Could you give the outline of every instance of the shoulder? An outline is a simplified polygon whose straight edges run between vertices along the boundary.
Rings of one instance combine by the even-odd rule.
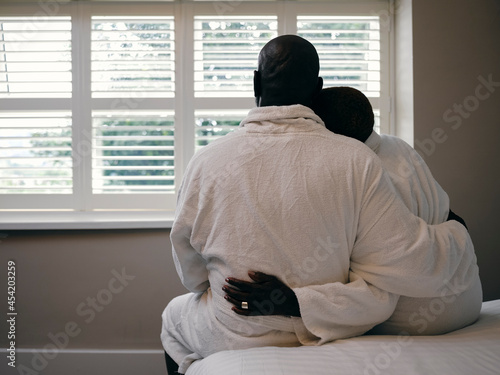
[[[197,150],[190,160],[190,164],[195,164],[213,157],[215,157],[218,155],[223,155],[223,157],[234,152],[232,144],[236,139],[244,133],[244,129],[238,128],[233,131],[212,141],[208,144],[201,147],[201,149]]]
[[[381,154],[389,154],[401,157],[408,159],[421,161],[422,159],[418,152],[404,140],[396,136],[384,134],[379,137],[381,137]]]
[[[402,139],[396,136],[385,134],[381,134],[380,136],[382,144],[389,144],[397,146],[403,148],[408,148],[413,150],[413,148],[406,142]]]
[[[375,181],[377,181],[384,175],[385,171],[384,166],[382,161],[373,150],[362,142],[352,138],[332,133],[327,130],[327,134],[322,135],[327,147],[332,151],[325,153],[325,162],[332,162],[334,170],[331,172],[337,174],[342,170],[351,178],[355,180],[359,187],[365,184],[369,185]]]
[[[334,142],[335,146],[341,153],[345,153],[349,158],[355,160],[353,161],[359,162],[363,160],[367,163],[376,165],[380,164],[380,160],[374,151],[364,143],[352,138],[332,133],[328,131],[327,132],[331,134],[328,141]]]
[[[365,156],[371,158],[376,155],[371,148],[364,143],[353,138],[337,134],[330,131],[325,128],[324,127],[324,131],[318,132],[318,136],[322,137],[327,142],[334,143],[338,147],[344,148],[362,156]]]

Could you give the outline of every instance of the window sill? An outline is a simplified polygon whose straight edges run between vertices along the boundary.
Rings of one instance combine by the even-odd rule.
[[[53,230],[106,229],[170,229],[173,223],[174,214],[170,211],[92,211],[88,212],[70,211],[0,211],[0,230]]]

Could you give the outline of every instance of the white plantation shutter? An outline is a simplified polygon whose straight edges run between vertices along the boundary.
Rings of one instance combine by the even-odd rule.
[[[126,96],[135,98],[156,97],[174,97],[175,63],[174,26],[173,17],[137,17],[131,16],[113,17],[93,16],[92,21],[92,98]]]
[[[195,108],[195,151],[236,129],[253,105],[253,76],[257,66],[258,55],[263,46],[270,40],[278,35],[277,26],[277,16],[255,16],[249,15],[215,16],[194,16],[194,95],[202,107],[211,109]],[[249,98],[244,100],[238,98]]]
[[[325,87],[344,85],[356,87],[370,98],[376,117],[376,128],[383,132],[389,131],[389,31],[381,25],[377,13],[388,9],[388,1],[346,2],[337,0],[329,2],[211,2],[64,2],[58,4],[57,14],[40,16],[40,4],[0,3],[0,215],[9,210],[67,210],[95,212],[105,210],[174,210],[176,193],[186,166],[194,152],[234,130],[255,104],[253,96],[253,72],[257,67],[258,52],[269,40],[281,34],[298,34],[310,40],[318,50]]]
[[[92,194],[129,194],[174,193],[175,186],[174,141],[174,110],[164,111],[168,104],[155,98],[173,98],[175,91],[175,62],[174,19],[168,16],[142,17],[93,16],[92,21],[92,96],[99,103],[98,98],[115,98],[122,108],[118,110],[92,110],[92,134],[93,142],[92,165]]]
[[[0,114],[0,197],[15,196],[24,201],[27,195],[48,195],[69,194],[73,192],[72,131],[72,116],[68,99],[72,97],[72,71],[71,22],[70,17],[50,17],[42,21],[28,17],[0,17],[0,100],[8,100],[8,104],[3,105]]]
[[[26,112],[4,112],[0,114],[0,194],[72,194],[72,184],[71,112]]]
[[[350,86],[364,92],[366,96],[380,97],[380,37],[378,17],[311,16],[297,16],[297,24],[298,34],[312,42],[315,46],[320,57],[321,65],[320,75],[324,78],[324,86]]]
[[[245,16],[195,16],[194,27],[194,53],[195,97],[233,97],[238,96],[253,97],[253,72],[257,67],[257,57],[262,47],[271,39],[277,36],[277,16]]]
[[[0,98],[66,98],[71,97],[72,87],[71,62],[71,24],[70,17],[52,17],[43,21],[38,21],[28,17],[0,17]]]
[[[380,133],[380,113],[381,79],[381,43],[380,22],[378,16],[304,16],[298,15],[297,20],[297,34],[309,40],[316,48],[320,58],[321,68],[320,75],[324,81],[324,87],[343,86],[353,87],[361,91],[371,100],[376,118],[375,130]]]
[[[113,113],[96,111],[93,117],[94,150],[93,155],[93,194],[144,192],[152,193],[165,192],[173,192],[174,188],[174,119],[173,112],[148,112],[144,113],[136,112],[127,116],[117,110]]]

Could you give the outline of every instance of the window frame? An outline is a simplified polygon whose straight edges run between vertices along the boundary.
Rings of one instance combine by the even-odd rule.
[[[84,116],[90,116],[86,122],[84,135],[92,134],[92,110],[101,111],[124,106],[135,111],[158,110],[173,110],[176,118],[174,129],[176,140],[174,144],[174,155],[177,155],[178,149],[177,133],[179,128],[177,119],[179,100],[177,101],[178,73],[182,68],[177,50],[177,24],[179,5],[170,3],[147,3],[147,8],[143,3],[139,4],[123,3],[119,6],[115,3],[101,3],[97,2],[84,4],[79,3],[75,4],[80,10],[88,24],[84,26],[89,36],[86,40],[83,65],[83,69],[89,78],[85,81],[87,97],[90,98],[90,108]],[[91,28],[92,16],[156,16],[174,16],[175,54],[175,86],[174,97],[156,98],[150,98],[144,100],[132,97],[118,99],[118,104],[115,98],[92,98],[91,91],[91,59]],[[139,210],[154,211],[158,210],[159,200],[167,207],[160,211],[174,212],[176,200],[175,188],[174,193],[142,194],[138,193],[116,194],[92,194],[92,177],[84,179],[86,186],[84,194],[83,211],[100,210]],[[89,156],[85,161],[85,176],[92,176],[92,161]],[[177,175],[178,167],[175,159],[174,186],[179,186],[180,181]],[[129,11],[126,5],[134,9]]]
[[[170,218],[174,213],[177,190],[181,183],[184,171],[195,150],[195,111],[231,108],[249,110],[255,105],[253,97],[224,97],[210,98],[196,97],[194,89],[194,16],[243,15],[278,16],[278,35],[297,33],[297,16],[319,15],[360,16],[390,14],[390,1],[368,0],[348,3],[340,1],[325,2],[305,1],[291,2],[281,1],[215,2],[210,1],[172,2],[80,2],[58,3],[53,15],[43,11],[40,3],[1,4],[0,8],[4,16],[70,16],[72,20],[72,63],[78,66],[72,70],[73,94],[71,98],[30,99],[34,109],[72,110],[73,144],[82,149],[72,156],[77,162],[73,169],[73,194],[62,195],[38,194],[18,194],[18,201],[11,199],[10,195],[0,195],[0,226],[8,220],[9,213],[27,214],[36,210],[83,213],[102,214],[111,211],[120,211],[124,213],[150,212],[163,213]],[[91,16],[124,16],[153,16],[174,16],[175,49],[175,87],[174,98],[158,98],[147,101],[142,100],[133,102],[134,110],[173,110],[175,114],[175,193],[155,194],[128,194],[116,197],[110,194],[92,194],[92,161],[88,151],[89,137],[92,133],[92,110],[108,110],[114,106],[112,98],[91,98]],[[393,52],[391,22],[384,24],[381,19],[380,35],[381,51],[381,98],[369,98],[373,106],[379,108],[385,125],[382,131],[389,134],[394,132],[391,106],[393,65],[391,61]],[[1,99],[0,111],[21,110],[26,99]],[[37,209],[24,209],[18,204],[19,200]],[[76,159],[81,153],[84,157],[80,160]],[[123,99],[126,106],[128,99]],[[35,220],[42,220],[41,215]]]

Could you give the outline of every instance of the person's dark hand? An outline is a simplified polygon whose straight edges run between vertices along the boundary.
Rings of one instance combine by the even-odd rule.
[[[253,316],[269,315],[300,316],[300,311],[298,301],[293,290],[274,276],[258,272],[249,271],[248,275],[253,281],[249,282],[231,277],[225,279],[228,284],[223,286],[223,291],[226,292],[225,299],[234,305],[231,310],[240,315]]]

